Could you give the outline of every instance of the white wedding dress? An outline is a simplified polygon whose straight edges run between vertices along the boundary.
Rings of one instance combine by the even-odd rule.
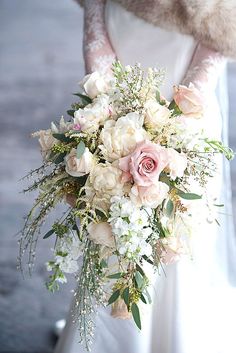
[[[236,325],[236,312],[235,308],[236,298],[234,286],[236,285],[235,267],[235,244],[231,203],[229,168],[228,162],[220,160],[221,172],[215,180],[210,182],[210,189],[221,199],[216,202],[226,204],[222,212],[226,215],[219,215],[220,227],[216,224],[204,223],[198,229],[193,242],[193,259],[184,259],[175,264],[167,266],[164,273],[156,274],[152,284],[153,292],[153,304],[144,306],[142,314],[142,331],[139,331],[131,320],[114,319],[110,315],[110,308],[100,309],[97,316],[96,325],[96,332],[92,349],[92,353],[235,353],[234,332]],[[108,1],[106,7],[106,24],[111,42],[120,61],[125,64],[141,63],[143,67],[154,66],[166,68],[166,79],[162,93],[170,99],[172,95],[172,86],[181,82],[185,74],[197,44],[195,40],[190,36],[168,31],[154,26],[138,18],[114,2]],[[227,144],[227,97],[225,76],[222,73],[218,87],[218,104],[215,94],[209,95],[209,111],[204,122],[206,129],[211,136],[222,138]],[[85,353],[83,346],[79,342],[79,334],[69,314],[66,326],[60,338],[55,353]]]

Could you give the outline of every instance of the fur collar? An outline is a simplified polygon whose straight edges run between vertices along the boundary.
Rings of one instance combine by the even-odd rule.
[[[221,53],[225,56],[236,59],[236,0],[112,0],[119,3],[129,11],[133,13],[137,16],[157,26],[167,29],[191,35],[197,40],[201,41],[204,45]],[[85,0],[76,0],[81,3]]]

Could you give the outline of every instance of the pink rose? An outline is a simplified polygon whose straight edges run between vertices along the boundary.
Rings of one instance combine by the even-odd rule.
[[[185,117],[200,118],[203,116],[204,110],[204,98],[201,92],[191,83],[190,83],[189,87],[183,86],[184,85],[174,86],[174,97],[173,97],[175,102]]]
[[[123,172],[123,181],[128,181],[131,179],[139,186],[149,186],[153,184],[158,181],[161,172],[166,166],[168,162],[168,155],[166,149],[157,144],[147,141],[145,141],[138,144],[133,152],[127,156],[120,159],[119,162],[119,167]]]

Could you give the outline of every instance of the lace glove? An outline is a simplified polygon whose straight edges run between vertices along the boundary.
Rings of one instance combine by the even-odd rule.
[[[105,8],[106,0],[84,0],[84,33],[83,46],[85,65],[86,73],[90,73],[94,71],[98,71],[104,74],[111,74],[111,66],[113,62],[116,58],[114,51],[110,42],[105,23]]]
[[[219,53],[212,50],[199,43],[196,49],[187,72],[183,81],[183,84],[187,86],[192,82],[197,88],[201,90],[203,94],[210,94],[215,91],[219,76],[223,69],[226,63],[226,58]]]

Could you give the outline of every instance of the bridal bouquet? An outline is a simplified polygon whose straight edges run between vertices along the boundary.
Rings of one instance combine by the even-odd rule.
[[[19,263],[21,267],[24,254],[28,248],[28,263],[30,272],[34,262],[36,245],[39,237],[41,228],[48,214],[62,201],[68,205],[67,209],[42,238],[55,237],[53,257],[47,264],[47,268],[51,273],[46,287],[51,291],[59,288],[59,283],[66,282],[67,273],[75,273],[78,283],[75,293],[73,316],[78,324],[81,338],[88,349],[92,339],[94,327],[94,314],[98,306],[112,305],[112,316],[120,318],[133,318],[137,326],[141,329],[140,303],[146,304],[152,302],[149,290],[150,279],[148,273],[177,260],[182,256],[191,253],[190,239],[194,224],[199,220],[196,209],[204,207],[211,212],[214,201],[207,198],[206,185],[216,172],[215,155],[224,154],[229,161],[233,156],[232,151],[221,143],[204,135],[201,121],[204,116],[204,100],[199,91],[192,85],[174,87],[173,101],[169,102],[160,94],[160,86],[163,80],[163,72],[156,69],[141,70],[140,65],[124,67],[117,61],[113,67],[113,77],[108,80],[97,72],[87,75],[81,83],[82,91],[76,94],[77,101],[68,112],[70,118],[66,122],[62,116],[60,123],[52,123],[50,129],[38,131],[32,135],[39,138],[44,165],[28,174],[35,177],[34,182],[26,191],[39,190],[35,203],[27,218],[21,234]]]

